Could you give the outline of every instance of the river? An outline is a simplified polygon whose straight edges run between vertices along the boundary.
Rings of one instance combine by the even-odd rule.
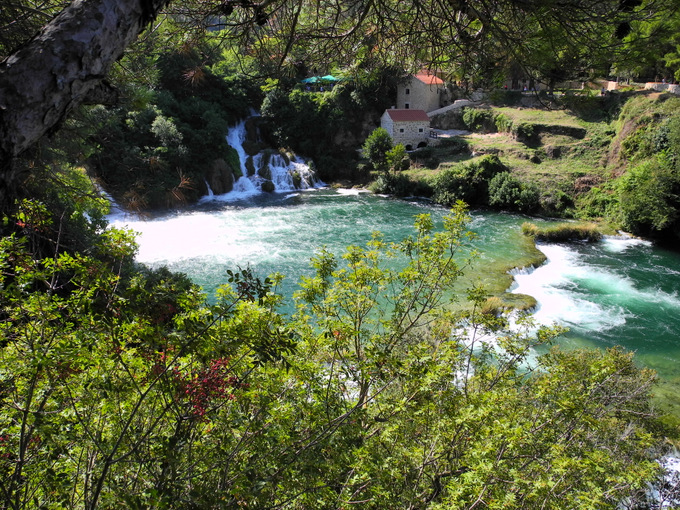
[[[382,231],[388,241],[397,241],[412,233],[413,216],[427,211],[438,221],[447,211],[421,201],[405,201],[349,190],[315,189],[274,193],[235,192],[221,197],[211,197],[192,209],[141,220],[118,214],[111,217],[113,225],[126,225],[140,233],[138,260],[152,266],[167,265],[170,269],[186,273],[211,296],[218,285],[226,281],[226,270],[249,266],[261,277],[276,271],[287,276],[281,291],[290,297],[300,276],[311,273],[308,260],[321,245],[338,254],[349,244],[365,244],[374,230]],[[680,411],[680,295],[680,255],[657,247],[647,241],[615,236],[593,244],[560,245],[556,244],[537,246],[547,257],[547,262],[538,268],[515,271],[511,292],[529,294],[539,302],[534,314],[539,323],[561,323],[571,330],[558,340],[562,345],[604,347],[620,345],[635,352],[639,362],[658,371],[662,383],[658,390],[663,404]],[[478,235],[473,244],[481,256],[469,281],[492,282],[509,267],[526,265],[535,255],[534,246],[521,235],[521,225],[528,218],[517,215],[473,211],[470,229]]]

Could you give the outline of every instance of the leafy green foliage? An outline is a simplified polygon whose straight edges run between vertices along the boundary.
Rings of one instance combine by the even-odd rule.
[[[496,130],[495,114],[490,110],[474,108],[464,108],[463,119],[464,124],[469,130],[477,132],[495,132]]]
[[[206,174],[217,159],[227,160],[232,175],[240,174],[240,167],[225,139],[229,126],[249,115],[250,107],[259,101],[255,84],[241,76],[219,77],[204,65],[196,52],[171,52],[162,53],[158,60],[158,90],[147,94],[142,102],[125,104],[111,110],[97,105],[88,112],[88,120],[96,127],[89,141],[96,147],[89,159],[90,166],[116,199],[132,210],[175,206],[194,201],[204,193]]]
[[[291,90],[282,85],[270,87],[261,107],[263,134],[273,146],[289,148],[314,160],[321,179],[330,180],[340,177],[352,177],[355,164],[354,151],[365,140],[365,123],[372,123],[388,105],[389,99],[395,92],[394,86],[395,74],[393,70],[386,69],[364,82],[347,83],[341,82],[328,91],[323,92],[303,90],[299,85]]]
[[[443,170],[432,181],[433,199],[437,204],[450,205],[461,199],[471,205],[487,205],[489,198],[488,191],[489,181],[497,174],[508,170],[495,155],[487,155],[478,160]]]
[[[676,173],[668,163],[665,164],[661,161],[649,160],[630,169],[617,183],[621,221],[623,226],[634,233],[647,235],[668,230],[678,233],[678,217],[680,210],[678,195],[680,191],[680,182]]]
[[[508,172],[502,172],[495,175],[489,182],[489,205],[501,209],[528,213],[538,208],[539,204],[539,192],[537,187],[533,184],[525,183],[521,181]]]
[[[472,306],[460,316],[450,312],[451,288],[466,267],[469,256],[466,210],[459,203],[439,227],[428,214],[416,217],[413,234],[399,243],[387,243],[377,232],[365,246],[351,246],[340,256],[321,249],[312,259],[313,274],[303,279],[295,296],[296,312],[291,318],[278,314],[280,274],[263,279],[248,269],[229,270],[212,306],[185,277],[163,270],[129,271],[135,247],[130,234],[110,229],[101,238],[96,256],[58,251],[44,258],[31,253],[29,238],[13,233],[0,240],[0,441],[1,505],[8,508],[61,507],[280,507],[303,508],[362,504],[366,508],[399,508],[417,501],[420,508],[468,508],[471,501],[483,501],[483,508],[584,506],[609,509],[646,487],[659,468],[652,456],[654,422],[648,396],[654,375],[635,366],[631,355],[618,351],[558,351],[533,359],[534,348],[549,342],[560,330],[542,327],[534,336],[523,319],[513,331],[505,318],[482,313],[487,295],[480,289],[469,290]],[[53,221],[40,203],[24,203],[18,216],[6,220],[40,232]]]
[[[365,141],[363,147],[363,154],[369,161],[375,170],[381,171],[385,172],[389,170],[388,155],[393,149],[392,139],[387,131],[383,128],[376,128],[368,137]]]
[[[663,98],[652,102],[643,98],[638,98],[628,102],[622,111],[619,121],[624,136],[620,136],[621,152],[625,159],[630,162],[627,172],[614,182],[612,195],[615,203],[608,206],[607,213],[624,228],[636,234],[654,236],[676,236],[680,230],[678,226],[680,182],[678,178],[680,155],[680,123],[677,118],[680,102],[677,98]]]
[[[388,173],[381,173],[373,183],[370,188],[374,193],[388,194],[399,197],[430,197],[433,191],[427,182],[419,179],[415,180],[406,174],[390,172]]]

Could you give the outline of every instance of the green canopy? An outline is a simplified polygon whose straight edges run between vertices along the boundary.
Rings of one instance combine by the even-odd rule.
[[[312,77],[306,78],[302,80],[301,79],[302,83],[312,84],[315,83],[316,83],[321,80],[320,79],[319,77],[314,76]]]
[[[326,75],[320,78],[322,79],[320,80],[332,82],[336,82],[339,81],[339,78],[337,78],[331,75]]]

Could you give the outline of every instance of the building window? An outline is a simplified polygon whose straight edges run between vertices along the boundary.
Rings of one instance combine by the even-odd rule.
[[[410,104],[409,103],[405,103],[405,109],[409,109],[410,108]]]
[[[404,128],[400,128],[399,131],[400,133],[404,133]]]
[[[410,94],[410,89],[408,88],[405,89],[405,94],[408,95]]]
[[[419,132],[422,133],[424,132],[424,128],[419,128]]]

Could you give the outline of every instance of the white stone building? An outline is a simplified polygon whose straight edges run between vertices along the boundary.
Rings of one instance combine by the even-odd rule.
[[[443,80],[437,76],[426,71],[422,71],[410,77],[408,81],[398,86],[397,91],[397,109],[406,109],[423,110],[427,112],[439,109],[442,105],[443,97],[445,90],[445,84]]]
[[[401,143],[408,151],[419,147],[427,146],[430,132],[430,119],[424,110],[406,109],[387,109],[381,117],[381,127],[385,129],[390,135],[395,145]]]

